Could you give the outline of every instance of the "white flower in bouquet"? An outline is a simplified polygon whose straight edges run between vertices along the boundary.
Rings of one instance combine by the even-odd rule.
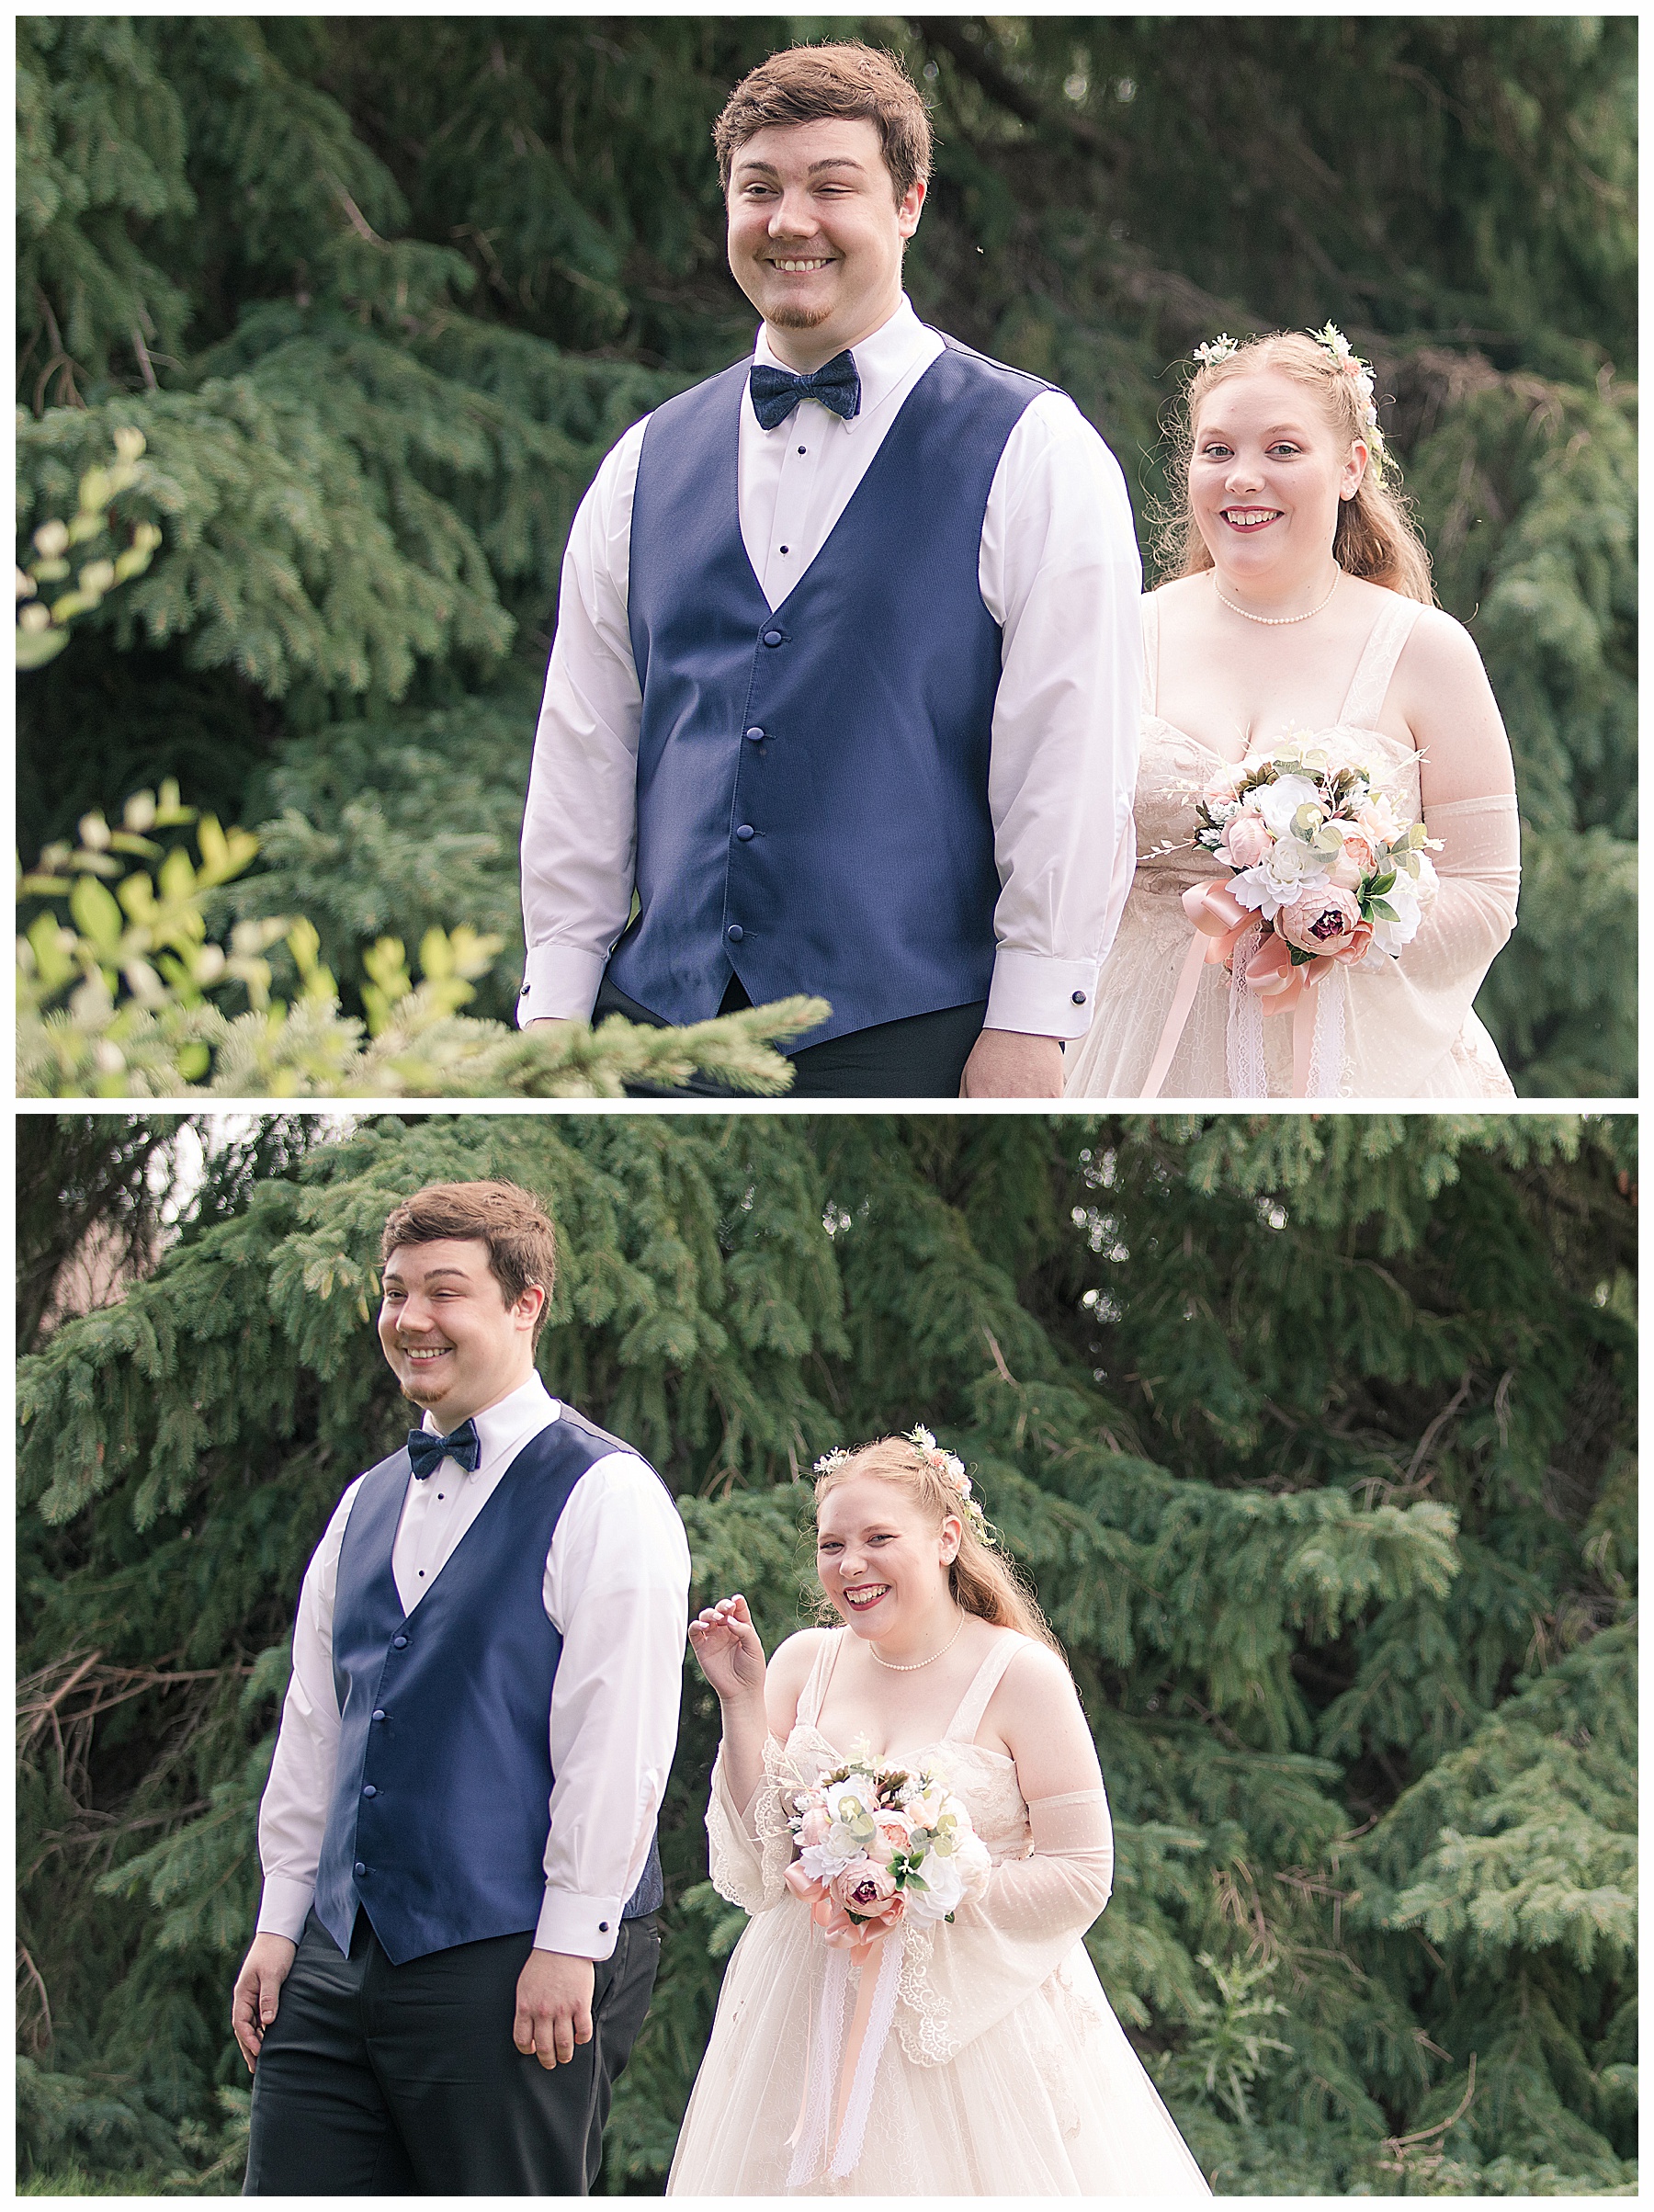
[[[1249,796],[1277,839],[1292,835],[1299,810],[1311,807],[1318,821],[1325,819],[1326,810],[1315,783],[1302,776],[1288,774],[1256,788]]]

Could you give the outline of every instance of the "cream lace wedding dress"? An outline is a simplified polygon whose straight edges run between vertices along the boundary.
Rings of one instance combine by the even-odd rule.
[[[941,1741],[900,1754],[901,1764],[930,1758],[943,1764],[996,1864],[987,1894],[931,1932],[908,1924],[893,2026],[878,2067],[862,2155],[846,2179],[809,2181],[800,2194],[859,2195],[1209,2195],[1206,2183],[1108,2005],[1081,1938],[1108,1896],[1113,1855],[1105,1798],[1097,1790],[1025,1805],[1011,1759],[972,1742],[993,1689],[1025,1639],[1008,1629],[990,1651]],[[716,1764],[708,1817],[713,1885],[753,1916],[729,1962],[711,2036],[680,2134],[667,2194],[707,2195],[784,2195],[806,2085],[810,2033],[829,1954],[808,1908],[782,1881],[793,1852],[780,1794],[842,1764],[845,1750],[821,1736],[815,1723],[846,1630],[824,1638],[786,1746],[766,1745],[766,1776],[743,1821]]]
[[[1432,807],[1425,826],[1444,845],[1433,857],[1441,881],[1439,895],[1399,961],[1369,960],[1329,981],[1342,994],[1341,1065],[1326,1091],[1346,1097],[1510,1097],[1512,1088],[1472,1001],[1514,924],[1520,864],[1516,800],[1507,794]],[[1067,1097],[1139,1097],[1193,935],[1180,895],[1196,881],[1229,879],[1229,870],[1192,846],[1194,801],[1224,756],[1158,715],[1159,608],[1151,593],[1143,598],[1144,720],[1135,807],[1139,863],[1116,942],[1102,971],[1092,1028],[1068,1057]],[[1218,966],[1207,966],[1160,1095],[1168,1098],[1292,1095],[1292,1019],[1277,1015],[1262,1020],[1263,1087],[1239,1079],[1238,1019],[1231,1016],[1231,978]],[[1395,595],[1374,625],[1336,721],[1324,733],[1357,743],[1406,821],[1422,813],[1418,756],[1410,746],[1374,727],[1421,603]]]

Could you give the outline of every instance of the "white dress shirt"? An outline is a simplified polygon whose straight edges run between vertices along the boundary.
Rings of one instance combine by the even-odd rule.
[[[595,1462],[574,1486],[550,1539],[542,1587],[545,1611],[564,1639],[549,1702],[549,1736],[553,1775],[536,1947],[600,1960],[613,1952],[622,1908],[640,1882],[676,1742],[690,1571],[686,1533],[658,1477],[636,1456],[618,1451]],[[337,1760],[340,1717],[333,1673],[332,1634],[339,1554],[360,1476],[343,1494],[304,1577],[294,1634],[293,1669],[258,1825],[264,1886],[257,1928],[298,1940],[312,1903]],[[477,1469],[468,1474],[450,1457],[424,1482],[411,1477],[392,1549],[392,1575],[404,1610],[414,1610],[519,1452],[561,1413],[538,1377],[475,1417],[481,1448]]]
[[[982,602],[1003,631],[1002,673],[992,718],[988,794],[1001,890],[994,914],[997,952],[986,1017],[989,1027],[1072,1038],[1088,1028],[1100,964],[1111,945],[1132,877],[1140,696],[1139,561],[1124,476],[1113,456],[1068,396],[1051,391],[1030,403],[1007,440],[987,499],[978,571]],[[575,516],[564,559],[557,625],[536,742],[521,845],[527,958],[518,1019],[590,1015],[609,951],[629,921],[635,876],[637,754],[641,703],[628,628],[630,512],[646,418],[630,427],[606,459]],[[894,316],[852,351],[863,383],[861,413],[847,422],[811,399],[767,432],[743,396],[738,438],[738,505],[742,541],[769,607],[780,605],[821,549],[918,379],[945,348],[904,297]],[[783,368],[761,329],[754,357]]]

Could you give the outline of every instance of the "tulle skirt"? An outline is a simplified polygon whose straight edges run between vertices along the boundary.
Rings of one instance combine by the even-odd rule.
[[[940,2064],[916,2063],[893,2030],[880,2059],[862,2156],[848,2178],[813,2181],[794,2194],[833,2195],[1207,2196],[1207,2184],[1108,2005],[1082,1943],[1060,1967],[999,2022]],[[754,1917],[731,1957],[712,2034],[681,2131],[666,2193],[697,2195],[784,2195],[805,2085],[810,2025],[826,1957],[805,1905],[789,1898]]]

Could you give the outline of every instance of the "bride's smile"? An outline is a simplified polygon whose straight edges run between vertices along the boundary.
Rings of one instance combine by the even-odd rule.
[[[818,1525],[817,1565],[823,1587],[834,1608],[884,1664],[901,1665],[923,1660],[954,1632],[959,1612],[949,1592],[947,1570],[958,1548],[959,1522],[948,1515],[939,1528],[891,1483],[868,1475],[844,1481],[822,1500]]]

